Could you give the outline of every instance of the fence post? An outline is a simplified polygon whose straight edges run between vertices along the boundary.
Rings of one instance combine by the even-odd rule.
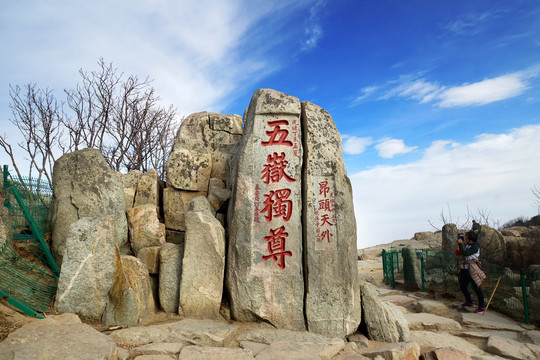
[[[523,303],[525,322],[525,324],[529,325],[528,301],[528,299],[526,285],[526,271],[522,269],[520,276],[522,292]]]
[[[423,250],[421,250],[421,254],[420,258],[421,262],[421,274],[422,288],[422,292],[425,292],[425,285],[424,262],[424,255]]]
[[[383,249],[382,255],[383,261],[383,277],[384,281],[388,286],[388,275],[386,273],[386,250]]]
[[[393,255],[396,253],[395,250],[392,250],[390,254],[391,256],[390,266],[391,284],[392,288],[395,288],[394,268],[394,264]],[[399,267],[399,263],[398,261],[398,265]]]

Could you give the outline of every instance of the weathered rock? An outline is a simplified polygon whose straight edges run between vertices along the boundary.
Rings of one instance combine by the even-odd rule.
[[[234,319],[241,321],[264,320],[279,328],[301,330],[305,328],[303,309],[304,287],[302,261],[301,186],[302,153],[299,122],[300,106],[298,99],[270,89],[259,89],[254,94],[248,109],[244,134],[235,153],[229,181],[233,192],[228,211],[229,247],[228,251],[227,286],[231,302],[231,311]],[[292,131],[297,131],[296,140]]]
[[[133,207],[139,179],[142,174],[142,172],[138,170],[132,170],[125,174],[117,173],[122,181],[124,190],[125,205],[126,211],[127,211]]]
[[[170,243],[165,243],[162,247],[160,253],[159,293],[160,305],[163,310],[168,313],[175,313],[178,311],[180,282],[182,267],[182,262],[184,250],[184,245],[182,244],[178,245]]]
[[[306,282],[305,311],[308,330],[318,333],[343,336],[353,333],[357,328],[361,319],[361,307],[359,293],[356,246],[357,239],[351,183],[347,175],[342,155],[340,135],[329,113],[316,105],[308,102],[302,102],[302,127],[304,150],[303,190],[304,242]],[[300,138],[300,132],[295,132],[293,124],[293,138]]]
[[[253,355],[250,350],[236,348],[232,349],[220,347],[187,346],[183,348],[178,358],[180,360],[205,360],[209,359],[232,360],[250,360],[254,359]]]
[[[421,259],[418,258],[415,249],[410,247],[405,247],[402,249],[403,267],[403,273],[405,288],[412,291],[421,289],[422,287]]]
[[[455,224],[447,223],[449,224],[445,224],[442,228],[442,250],[446,252],[452,252],[454,251],[456,247],[456,243],[458,236],[458,232],[457,228]]]
[[[535,360],[539,358],[536,355],[540,354],[540,346],[536,346],[535,352],[525,344],[520,343],[516,341],[499,336],[495,335],[489,337],[486,346],[485,350],[491,353],[502,356],[506,358],[518,360]]]
[[[471,356],[485,354],[485,352],[470,342],[457,336],[448,333],[443,331],[439,332],[427,331],[413,331],[411,333],[411,341],[415,342],[420,346],[421,352],[426,352],[433,349],[443,347],[451,347],[461,351],[465,352]]]
[[[175,355],[177,360],[178,355],[182,349],[184,347],[189,344],[186,342],[176,342],[172,343],[152,343],[136,347],[130,350],[130,356],[135,357],[143,355]]]
[[[493,263],[503,265],[506,258],[506,246],[504,240],[504,238],[500,232],[486,225],[482,225],[481,229],[478,235],[478,241],[481,247],[480,254],[480,259],[489,259]]]
[[[109,167],[101,153],[95,149],[85,149],[64,155],[55,162],[53,174],[53,197],[51,210],[53,227],[52,240],[52,252],[58,265],[61,265],[66,241],[70,226],[79,219],[87,217],[94,218],[106,215],[111,215],[115,226],[116,239],[120,248],[127,244],[128,239],[127,224],[125,213],[125,202],[122,181]]]
[[[210,204],[211,204],[214,211],[218,211],[223,205],[231,196],[231,192],[225,187],[225,183],[223,180],[216,178],[211,178],[209,183],[209,187],[207,199]]]
[[[136,357],[132,360],[177,360],[179,356],[175,355],[141,355]]]
[[[396,318],[397,312],[387,310],[387,306],[378,297],[374,286],[368,283],[360,282],[360,287],[362,303],[362,312],[366,327],[368,338],[372,340],[396,343],[400,341],[409,341],[407,334],[403,332],[406,322],[401,314],[401,318]],[[403,331],[401,335],[397,327]]]
[[[161,249],[161,246],[157,246],[155,247],[149,247],[143,248],[138,252],[137,257],[143,264],[145,264],[148,270],[149,274],[159,274],[159,253]]]
[[[404,315],[409,325],[410,330],[432,330],[437,331],[460,330],[461,326],[458,322],[446,317],[425,313],[409,313]]]
[[[0,359],[50,360],[66,360],[75,358],[83,360],[90,360],[101,359],[106,360],[127,359],[128,355],[124,349],[120,348],[107,336],[95,330],[88,325],[81,323],[78,317],[70,313],[57,316],[51,316],[45,319],[29,323],[10,334],[5,340],[0,343]]]
[[[110,301],[107,306],[102,320],[105,326],[124,325],[136,325],[140,324],[142,319],[150,313],[154,312],[155,306],[150,284],[148,269],[140,260],[132,256],[125,256],[120,257],[120,262],[117,266],[116,280],[110,291]]]
[[[405,295],[394,294],[390,295],[386,295],[379,298],[383,301],[386,301],[391,303],[397,306],[408,307],[419,300],[419,299],[411,294],[409,295]]]
[[[183,139],[195,139],[200,142],[205,146],[211,157],[212,166],[210,174],[211,178],[219,178],[226,181],[226,164],[228,156],[234,146],[240,139],[243,133],[242,122],[242,118],[237,115],[226,115],[214,113],[202,112],[189,115],[182,123],[175,140],[175,144]]]
[[[419,313],[426,313],[443,316],[448,314],[449,310],[447,306],[439,301],[429,300],[418,300],[413,306],[415,311]]]
[[[403,313],[398,306],[386,302],[382,302],[388,315],[388,318],[392,318],[395,319],[395,326],[397,330],[398,336],[399,341],[406,341],[410,339],[410,330],[408,322]]]
[[[147,204],[132,208],[127,212],[131,247],[136,256],[141,248],[159,246],[165,243],[165,225],[159,222],[158,211],[157,207],[151,204]]]
[[[466,352],[455,349],[451,347],[440,347],[442,348],[433,349],[420,355],[420,360],[471,360],[470,356]]]
[[[526,338],[533,344],[538,345],[540,346],[540,330],[530,330],[525,333]]]
[[[257,355],[256,358],[268,358],[269,354],[273,354],[280,358],[305,358],[301,351],[295,352],[295,344],[297,350],[309,348],[315,350],[316,358],[329,359],[343,349],[345,343],[341,338],[321,335],[305,331],[297,331],[274,329],[256,329],[240,334],[237,339],[241,343],[247,341],[273,345],[273,348],[266,348]],[[291,351],[291,357],[283,355],[283,351]],[[306,348],[305,344],[310,344]],[[281,357],[276,355],[281,353]],[[293,354],[295,355],[301,357],[294,357]]]
[[[208,182],[211,176],[211,170],[212,162],[211,155],[202,143],[194,139],[177,139],[172,151],[167,161],[167,185],[177,190],[198,191],[206,192],[208,189]]]
[[[208,201],[203,197],[195,197],[192,202],[190,209],[186,215],[186,233],[182,266],[182,274],[180,283],[179,306],[178,312],[188,317],[218,319],[222,296],[225,262],[225,231],[221,224],[213,215]]]
[[[400,360],[418,360],[420,353],[420,349],[419,345],[411,341],[406,342],[401,342],[388,344],[378,347],[365,349],[361,349],[360,352],[363,355],[373,359],[380,355],[383,359]]]
[[[185,232],[166,229],[166,242],[176,244],[184,244],[185,240]]]
[[[171,342],[204,346],[216,346],[218,347],[229,346],[233,343],[235,331],[237,331],[237,326],[217,322],[209,320],[203,320],[185,319],[176,322],[140,327],[133,327],[115,331],[109,336],[118,344],[124,344],[130,346],[140,346],[152,343],[169,343]]]
[[[198,196],[206,196],[208,192],[185,191],[181,191],[170,188],[165,188],[163,194],[163,208],[166,228],[181,231],[185,231],[185,215],[188,210],[192,199]]]
[[[155,169],[152,169],[145,173],[144,173],[139,177],[136,194],[134,201],[134,207],[150,204],[159,207],[159,183],[158,174]]]
[[[64,261],[62,267],[57,289],[55,307],[60,312],[74,313],[89,318],[100,319],[108,301],[108,294],[115,280],[117,261],[120,257],[116,235],[117,226],[111,215],[98,218],[83,218],[72,224],[69,231],[63,256]]]
[[[363,334],[358,332],[348,336],[347,339],[349,342],[353,342],[358,346],[356,347],[361,348],[368,347],[369,343],[369,342],[368,338]]]
[[[418,241],[424,240],[429,238],[434,235],[434,233],[429,231],[425,231],[427,232],[416,232],[414,235],[414,239]]]
[[[309,343],[286,341],[279,341],[271,344],[257,355],[255,359],[260,360],[288,359],[301,360],[324,359],[331,359],[328,357],[324,357],[320,356],[316,345]]]
[[[506,256],[505,263],[506,265],[516,269],[522,269],[527,267],[532,264],[540,264],[540,252],[534,249],[538,249],[537,245],[540,238],[540,228],[538,227],[533,227],[539,229],[536,233],[529,234],[529,232],[523,231],[523,233],[531,237],[513,237],[505,236],[504,241],[506,248]]]
[[[461,314],[461,318],[460,322],[462,325],[470,327],[473,326],[477,328],[488,329],[508,330],[521,332],[524,329],[518,325],[514,322],[510,320],[505,317],[493,312],[488,311],[481,316],[478,316],[478,314],[472,313],[465,313]]]

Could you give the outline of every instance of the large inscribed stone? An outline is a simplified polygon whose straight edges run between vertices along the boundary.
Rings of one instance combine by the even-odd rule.
[[[347,176],[342,154],[340,135],[329,113],[318,106],[308,102],[302,102],[302,130],[304,138],[304,157],[305,161],[303,173],[304,211],[304,240],[306,283],[305,308],[308,330],[325,335],[339,335],[343,336],[353,333],[357,328],[361,320],[356,247],[356,225],[350,181]]]
[[[240,321],[264,320],[281,329],[305,330],[303,309],[304,289],[302,262],[301,186],[302,151],[300,117],[300,104],[298,99],[270,89],[259,89],[253,95],[246,117],[244,134],[232,159],[232,170],[229,181],[232,191],[228,215],[229,243],[227,277],[226,284],[230,296],[232,317]]]

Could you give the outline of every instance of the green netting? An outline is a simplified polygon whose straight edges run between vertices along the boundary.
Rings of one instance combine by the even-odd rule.
[[[540,270],[517,271],[490,264],[484,263],[482,267],[487,276],[487,280],[482,285],[487,302],[493,294],[489,308],[494,309],[519,321],[530,323],[540,324]],[[424,265],[422,269],[426,290],[451,295],[458,299],[462,298],[458,280],[459,259],[454,252],[445,252],[441,250],[421,249]],[[386,283],[395,286],[395,280],[403,277],[403,268],[410,265],[402,263],[401,252],[393,249],[389,251],[383,250],[383,270]]]
[[[37,316],[48,308],[56,291],[58,270],[44,239],[43,234],[47,234],[50,226],[49,213],[52,197],[52,190],[49,184],[45,182],[39,182],[34,179],[12,179],[4,165],[2,194],[3,206],[0,206],[0,297],[32,316]]]

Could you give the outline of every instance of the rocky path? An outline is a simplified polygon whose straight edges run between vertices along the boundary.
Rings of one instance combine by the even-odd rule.
[[[491,310],[482,315],[458,307],[459,300],[435,299],[430,294],[418,292],[414,293],[389,288],[382,283],[382,265],[380,257],[359,261],[358,265],[362,280],[376,285],[379,299],[396,305],[407,321],[410,329],[410,341],[395,343],[372,342],[359,332],[346,339],[328,337],[306,332],[277,330],[266,324],[231,323],[224,321],[197,320],[166,316],[162,313],[156,316],[153,323],[145,326],[112,330],[100,329],[99,325],[85,324],[74,314],[51,315],[46,320],[32,320],[2,305],[0,311],[1,331],[9,334],[0,344],[0,359],[121,359],[154,360],[178,359],[182,360],[209,359],[329,359],[336,360],[369,359],[418,359],[422,353],[425,359],[540,359],[540,330],[522,324]]]

